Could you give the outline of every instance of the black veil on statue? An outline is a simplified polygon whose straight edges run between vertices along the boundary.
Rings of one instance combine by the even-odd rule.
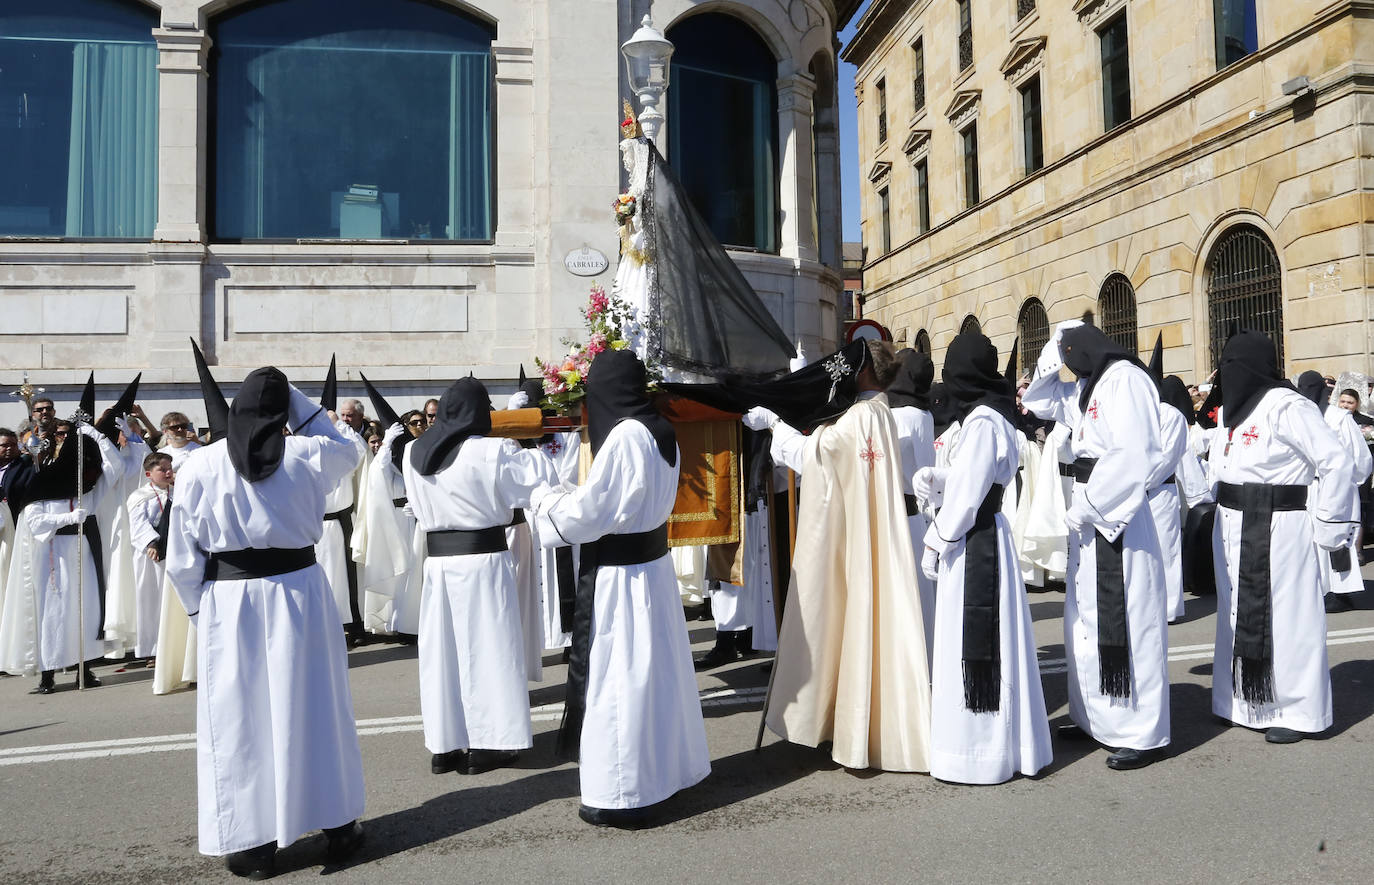
[[[857,378],[869,359],[867,344],[861,339],[801,369],[773,380],[756,380],[734,379],[724,383],[706,384],[668,383],[659,385],[663,390],[726,412],[744,413],[754,406],[762,406],[776,413],[782,421],[799,430],[807,431],[844,413],[858,399]]]
[[[648,288],[648,355],[665,367],[685,370],[724,381],[737,379],[758,380],[784,375],[790,359],[796,355],[793,346],[689,199],[672,170],[653,144],[646,140],[649,166],[640,218],[651,258]]]

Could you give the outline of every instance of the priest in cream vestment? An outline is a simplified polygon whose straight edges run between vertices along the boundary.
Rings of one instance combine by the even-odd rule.
[[[857,399],[839,418],[804,437],[763,409],[752,410],[745,424],[773,428],[775,459],[792,464],[800,447],[803,479],[789,602],[784,614],[767,717],[768,727],[788,741],[812,747],[832,740],[832,759],[848,768],[923,772],[929,770],[931,697],[923,618],[903,492],[901,453],[897,427],[883,392],[895,373],[896,361],[887,346],[871,341],[859,366],[836,364],[831,376],[857,386]]]

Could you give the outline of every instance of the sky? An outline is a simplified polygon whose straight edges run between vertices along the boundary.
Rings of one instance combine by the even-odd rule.
[[[855,66],[840,59],[838,66],[838,106],[840,137],[842,210],[842,229],[844,242],[858,242],[860,238],[860,215],[859,200],[861,179],[858,155],[856,99],[854,94]],[[855,26],[870,3],[865,0],[848,25],[839,35],[842,47],[847,45],[855,31]]]

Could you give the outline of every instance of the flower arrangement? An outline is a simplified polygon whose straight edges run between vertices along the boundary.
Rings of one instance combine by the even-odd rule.
[[[637,200],[631,193],[621,193],[612,203],[617,225],[625,225],[635,216],[637,209]]]
[[[569,349],[561,359],[546,362],[536,357],[535,361],[542,375],[545,395],[542,406],[565,414],[584,398],[586,376],[595,355],[607,350],[625,350],[631,345],[626,331],[635,321],[632,308],[620,299],[607,293],[599,283],[593,283],[587,305],[581,312],[586,322],[587,340],[583,343],[565,337],[561,342]],[[651,382],[660,376],[656,365],[648,365]]]

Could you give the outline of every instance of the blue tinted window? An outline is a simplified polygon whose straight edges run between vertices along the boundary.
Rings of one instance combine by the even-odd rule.
[[[724,245],[768,251],[777,251],[777,62],[759,36],[743,22],[728,15],[708,13],[691,16],[669,29],[667,36],[675,45],[670,76],[667,133],[670,142],[669,159],[692,202]]]
[[[292,0],[251,6],[220,17],[213,22],[212,92],[214,236],[218,239],[422,239],[484,241],[492,238],[492,28],[444,6],[408,0]]]
[[[157,11],[134,0],[5,0],[0,6],[0,168],[8,172],[0,182],[0,235],[151,239],[156,220],[157,152],[157,51],[151,32],[158,24]]]
[[[1255,0],[1213,0],[1217,64],[1219,70],[1258,50],[1257,16]]]

